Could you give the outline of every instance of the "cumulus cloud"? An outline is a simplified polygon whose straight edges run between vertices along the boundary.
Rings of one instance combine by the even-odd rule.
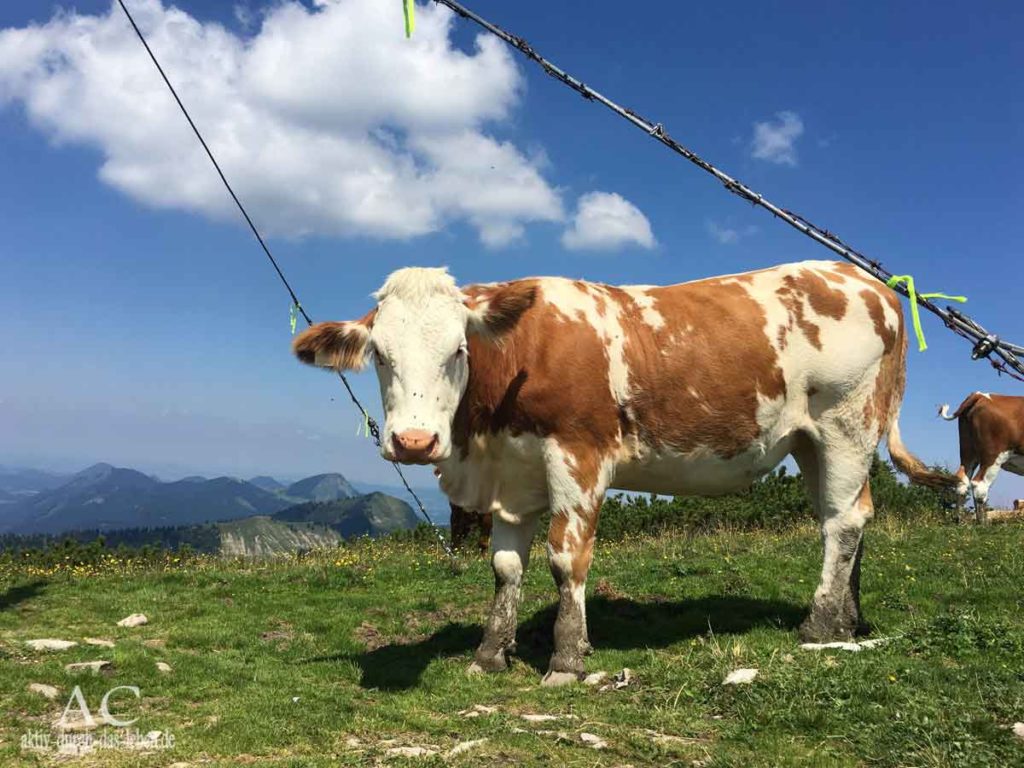
[[[705,225],[709,235],[720,244],[729,245],[736,244],[742,239],[754,234],[759,230],[755,225],[750,225],[743,227],[735,227],[718,223],[712,220],[708,220]]]
[[[573,219],[562,234],[562,244],[570,250],[609,250],[632,244],[651,249],[656,244],[649,221],[637,207],[618,194],[595,191],[581,196]]]
[[[263,228],[280,235],[357,235],[403,240],[437,231],[452,221],[468,221],[486,245],[501,246],[520,237],[529,222],[559,222],[565,218],[559,193],[543,176],[543,156],[532,156],[493,134],[517,106],[524,82],[507,49],[492,37],[477,36],[469,53],[455,47],[450,37],[453,14],[433,4],[417,8],[417,31],[411,41],[404,38],[401,4],[376,0],[316,0],[311,8],[292,0],[273,5],[256,20],[239,4],[241,16],[258,28],[247,38],[156,0],[131,0],[131,9],[235,187]],[[21,103],[29,120],[56,142],[96,147],[102,158],[98,176],[105,182],[146,205],[187,210],[226,221],[236,214],[219,181],[119,9],[114,4],[108,13],[92,16],[60,11],[46,24],[0,30],[0,104]]]
[[[775,120],[754,123],[754,134],[751,144],[752,157],[778,164],[797,166],[796,140],[804,133],[804,126],[801,118],[795,113],[788,110],[776,113]]]

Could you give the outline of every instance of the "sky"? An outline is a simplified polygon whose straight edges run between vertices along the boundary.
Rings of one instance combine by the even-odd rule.
[[[610,114],[579,97],[442,7],[418,5],[416,34],[405,40],[400,0],[274,2],[129,0],[150,42],[314,319],[355,319],[371,307],[370,293],[397,267],[446,265],[463,284],[551,273],[614,283],[670,283],[831,255]],[[333,470],[364,482],[393,483],[392,470],[357,431],[360,421],[334,376],[301,366],[290,356],[289,300],[117,7],[106,0],[6,0],[0,6],[0,437],[0,463],[69,470],[100,460],[176,477],[192,473],[295,477]],[[1024,236],[1024,102],[1020,97],[1024,8],[1020,3],[646,3],[633,12],[619,2],[471,2],[472,8],[515,33],[594,88],[664,125],[676,139],[774,201],[832,230],[894,272],[915,274],[920,288],[968,295],[967,312],[1004,337],[1024,344],[1019,287]],[[926,315],[927,353],[911,350],[901,423],[906,443],[928,461],[957,465],[956,426],[936,419],[936,408],[978,390],[1024,395],[1024,386],[970,360],[969,346]],[[1024,479],[1004,474],[992,490],[995,503],[1024,495]],[[351,377],[357,393],[379,415],[377,383],[370,372]]]

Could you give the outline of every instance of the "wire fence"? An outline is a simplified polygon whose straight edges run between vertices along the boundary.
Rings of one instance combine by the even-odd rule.
[[[599,103],[720,181],[727,190],[755,205],[765,209],[794,228],[883,282],[888,283],[894,275],[875,260],[871,259],[841,240],[835,233],[814,224],[805,217],[778,206],[702,158],[671,137],[661,123],[650,120],[606,97],[542,56],[522,38],[512,34],[480,16],[454,0],[433,0],[436,4],[444,6],[507,43],[539,66],[549,75],[589,100]],[[973,343],[972,359],[986,358],[1000,374],[1004,373],[1020,381],[1024,381],[1023,347],[1002,340],[964,313],[949,306],[942,308],[930,300],[917,295],[917,303],[940,318],[948,328]],[[899,284],[892,288],[910,299],[906,286]]]
[[[276,273],[279,279],[291,298],[293,310],[300,314],[310,327],[313,322],[255,224],[229,182],[217,160],[177,92],[123,0],[117,0],[132,27],[218,174],[221,180]],[[454,567],[456,563],[455,553],[437,525],[433,522],[422,501],[412,488],[398,463],[391,462],[402,484],[415,503],[417,511],[434,531],[440,544]],[[381,448],[380,427],[356,396],[343,372],[337,371],[340,380],[353,403],[363,417],[367,430],[377,447]]]

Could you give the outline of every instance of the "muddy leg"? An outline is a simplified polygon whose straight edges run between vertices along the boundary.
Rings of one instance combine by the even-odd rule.
[[[821,580],[815,593],[810,614],[800,627],[800,638],[806,642],[824,642],[836,640],[849,640],[863,628],[859,597],[861,560],[863,551],[863,528],[873,511],[868,480],[868,461],[853,460],[836,450],[837,458],[829,465],[828,458],[824,463],[825,470],[821,496],[822,535],[824,554]]]
[[[497,514],[493,521],[493,546],[492,565],[495,577],[495,596],[482,641],[476,652],[470,672],[505,670],[508,665],[508,655],[515,652],[515,635],[517,620],[517,611],[523,574],[528,564],[530,546],[537,523],[537,516],[515,525],[505,522]]]

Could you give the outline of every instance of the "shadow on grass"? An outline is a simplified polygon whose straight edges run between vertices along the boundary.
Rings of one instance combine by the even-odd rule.
[[[762,625],[788,630],[796,627],[804,617],[807,608],[783,601],[754,599],[740,596],[711,596],[693,600],[645,602],[594,596],[586,602],[590,640],[595,648],[622,650],[661,648],[707,633],[710,625],[715,634],[738,634]],[[362,670],[361,687],[388,690],[406,689],[416,685],[430,662],[439,657],[464,656],[471,653],[482,638],[482,626],[450,623],[423,640],[406,644],[396,643],[359,654],[337,654],[309,659],[302,663],[348,660],[358,664]],[[540,672],[545,671],[552,648],[553,627],[557,606],[553,604],[535,613],[519,625],[517,632],[517,656]]]
[[[44,580],[37,580],[32,582],[11,587],[2,593],[0,593],[0,611],[9,609],[40,594],[49,583]]]

